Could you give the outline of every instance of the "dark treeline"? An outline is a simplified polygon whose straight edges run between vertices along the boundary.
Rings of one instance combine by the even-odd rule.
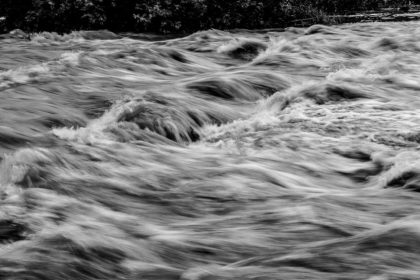
[[[281,27],[289,24],[298,19],[313,18],[320,23],[325,23],[328,14],[340,14],[377,9],[383,6],[401,5],[405,1],[399,0],[242,0],[1,0],[0,11],[0,17],[4,17],[0,24],[0,31],[7,31],[18,28],[28,32],[43,31],[68,32],[73,30],[106,29],[116,32],[139,32],[180,33],[212,28],[222,29],[243,28],[251,29]]]

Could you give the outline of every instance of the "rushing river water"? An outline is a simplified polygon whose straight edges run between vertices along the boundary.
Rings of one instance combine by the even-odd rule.
[[[117,280],[158,279],[210,280],[217,279],[346,279],[387,280],[420,278],[420,22],[404,23],[368,23],[331,27],[315,26],[305,29],[291,28],[284,31],[203,31],[181,38],[161,40],[145,35],[118,36],[109,32],[76,32],[63,36],[47,33],[32,35],[30,40],[4,37],[0,42],[0,279],[14,280],[107,279]]]

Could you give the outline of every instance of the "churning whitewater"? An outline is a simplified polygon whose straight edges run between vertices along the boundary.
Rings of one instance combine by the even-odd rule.
[[[360,279],[373,280],[420,279],[420,22],[404,23],[365,23],[330,27],[317,25],[309,28],[257,31],[240,30],[229,32],[214,30],[199,32],[186,37],[171,39],[135,34],[120,35],[105,31],[89,31],[60,35],[49,33],[32,34],[30,39],[4,35],[0,41],[0,199],[0,278],[9,280],[110,279],[159,279],[208,280],[217,279]]]

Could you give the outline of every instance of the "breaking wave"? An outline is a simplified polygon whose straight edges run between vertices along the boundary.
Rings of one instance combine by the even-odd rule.
[[[85,31],[62,35],[51,33],[2,37],[0,48],[0,150],[0,279],[315,279],[419,279],[420,245],[420,94],[420,22],[404,23],[364,23],[330,27],[318,25],[305,29],[298,28],[264,31],[204,31],[180,38],[162,38],[139,34],[116,34],[106,31]]]

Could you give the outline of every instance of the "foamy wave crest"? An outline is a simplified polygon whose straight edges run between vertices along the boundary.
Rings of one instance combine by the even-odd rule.
[[[0,88],[6,88],[14,84],[23,84],[28,83],[32,81],[36,81],[40,75],[48,73],[50,70],[48,66],[44,64],[45,65],[37,65],[29,67],[24,67],[14,70],[10,70],[0,73],[0,81],[1,79]]]
[[[49,44],[58,45],[65,42],[81,43],[87,40],[109,40],[120,39],[121,37],[107,30],[101,31],[74,31],[68,34],[61,35],[57,33],[53,32],[47,32],[35,33],[31,34],[31,40],[33,43],[44,44]]]

